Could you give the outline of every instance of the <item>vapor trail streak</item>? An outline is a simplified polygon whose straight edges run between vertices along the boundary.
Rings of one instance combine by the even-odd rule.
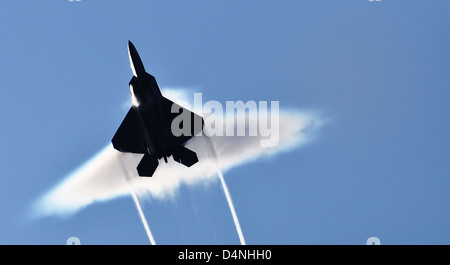
[[[220,166],[217,154],[214,145],[211,140],[207,135],[205,138],[207,142],[210,149],[210,151],[214,158],[216,163],[217,171],[218,174],[229,206],[233,219],[239,238],[241,245],[246,245],[246,244],[240,224],[237,216],[231,196],[227,185],[224,179]]]
[[[245,241],[240,225],[234,206],[230,193],[226,184],[222,173],[220,169],[218,167],[218,172],[221,183],[224,190],[225,195],[234,221],[236,228],[240,241],[241,245],[246,245]]]
[[[130,183],[130,178],[129,174],[125,168],[118,154],[116,157],[121,166],[123,172],[126,177],[130,189],[130,193],[132,197],[137,209],[142,223],[149,239],[149,240],[152,245],[156,245],[156,243],[150,229],[147,221],[141,207],[139,200]]]
[[[148,224],[144,214],[141,207],[140,203],[134,191],[131,188],[131,194],[136,206],[139,213],[139,215],[144,226],[144,228],[146,232],[151,244],[154,245],[156,245],[156,243],[154,239]]]

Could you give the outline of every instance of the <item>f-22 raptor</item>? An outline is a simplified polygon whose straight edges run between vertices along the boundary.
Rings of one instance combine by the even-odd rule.
[[[163,96],[156,81],[155,77],[145,71],[143,64],[133,44],[129,40],[128,45],[128,52],[133,75],[129,85],[133,104],[119,128],[112,139],[113,148],[121,152],[144,154],[144,155],[137,167],[138,176],[152,177],[159,164],[158,160],[164,158],[165,162],[168,162],[167,158],[172,156],[174,160],[188,167],[193,165],[199,161],[196,153],[188,149],[184,146],[187,141],[203,130],[204,122],[202,117],[180,106]],[[180,128],[179,125],[172,126],[173,120],[181,115],[189,118],[182,120],[182,127],[187,126],[190,133],[173,132],[172,128]]]

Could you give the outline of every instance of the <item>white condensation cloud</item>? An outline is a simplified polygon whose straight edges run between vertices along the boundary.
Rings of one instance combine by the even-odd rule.
[[[216,179],[217,175],[216,158],[213,154],[209,143],[213,144],[222,172],[234,167],[298,147],[312,140],[318,128],[323,125],[323,119],[313,112],[304,112],[292,109],[286,110],[280,109],[278,117],[278,145],[264,148],[261,144],[262,136],[210,136],[208,140],[205,135],[198,135],[187,142],[186,147],[197,153],[199,162],[188,168],[176,162],[170,157],[167,164],[161,159],[157,169],[151,178],[137,176],[136,167],[142,157],[142,154],[119,153],[110,144],[38,199],[32,209],[34,217],[72,214],[96,202],[102,202],[130,194],[131,189],[141,198],[163,199],[174,198],[181,185],[198,185]],[[244,117],[225,116],[224,122],[239,124],[244,122],[246,127],[258,117],[258,112],[253,112]],[[163,91],[165,96],[182,105],[186,97],[184,91],[167,89]]]

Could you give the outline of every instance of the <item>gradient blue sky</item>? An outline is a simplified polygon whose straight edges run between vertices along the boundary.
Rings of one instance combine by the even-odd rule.
[[[335,1],[327,0],[281,1],[128,1],[85,0],[80,2],[58,1],[0,1],[0,90],[2,102],[0,108],[2,148],[0,162],[2,184],[0,188],[0,244],[65,244],[68,237],[78,236],[83,244],[149,244],[131,197],[127,197],[93,205],[73,216],[65,218],[52,217],[30,222],[25,215],[33,202],[101,149],[110,141],[126,112],[122,105],[129,99],[128,81],[131,77],[126,47],[128,39],[134,42],[148,70],[156,77],[161,87],[182,87],[203,93],[204,100],[279,100],[281,108],[321,110],[330,121],[318,134],[314,142],[271,158],[237,167],[225,174],[247,244],[364,244],[370,236],[379,237],[382,244],[450,244],[450,175],[449,171],[450,145],[450,85],[450,2],[445,0],[424,1],[390,0],[371,2],[364,0]],[[220,184],[216,182],[208,187],[183,187],[174,201],[146,201],[144,208],[156,242],[160,244],[240,244]]]

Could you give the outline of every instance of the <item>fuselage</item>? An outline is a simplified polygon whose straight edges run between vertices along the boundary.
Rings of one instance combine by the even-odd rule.
[[[163,124],[170,122],[163,110],[162,101],[163,103],[163,97],[155,78],[147,73],[144,75],[139,77],[133,76],[130,82],[130,88],[131,96],[134,97],[133,102],[138,109],[141,121],[141,131],[143,132],[147,145],[148,152],[159,159],[163,157],[167,163],[167,158],[172,154],[172,144],[171,137],[170,124]]]

